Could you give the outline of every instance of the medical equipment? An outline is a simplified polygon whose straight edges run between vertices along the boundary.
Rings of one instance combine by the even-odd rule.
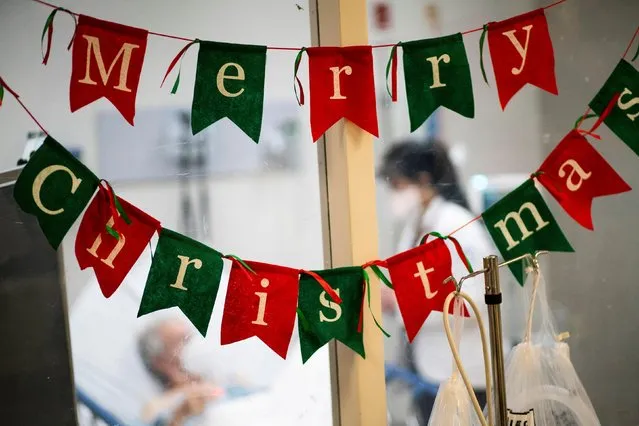
[[[600,422],[570,360],[568,346],[563,340],[567,333],[557,335],[555,331],[542,280],[538,259],[544,252],[538,252],[533,255],[527,254],[498,264],[496,255],[484,258],[484,269],[463,277],[457,285],[457,291],[448,296],[444,309],[444,324],[457,367],[461,375],[478,417],[478,424],[504,426],[519,424],[530,426],[572,425],[589,426],[599,426]],[[471,386],[464,372],[449,325],[448,310],[451,300],[457,296],[463,296],[478,313],[471,298],[460,292],[462,280],[484,273],[486,297],[488,307],[491,350],[492,383],[494,387],[494,399],[490,394],[490,381],[487,379],[488,407],[489,424],[484,418]],[[501,291],[499,283],[499,268],[523,260],[527,261],[532,265],[526,269],[533,282],[528,287],[531,291],[525,336],[522,342],[513,349],[505,369],[503,359],[501,313]],[[537,335],[533,336],[533,315],[536,305],[540,312],[541,326]],[[449,415],[458,416],[465,405],[457,398],[457,412],[453,411]],[[448,392],[460,383],[446,384],[451,388]],[[480,323],[480,331],[484,334],[483,327]],[[494,403],[494,422],[492,415]]]
[[[431,416],[428,423],[429,426],[439,426],[450,425],[469,426],[479,421],[477,417],[477,412],[473,410],[473,405],[481,413],[481,409],[474,394],[469,392],[466,387],[470,385],[464,372],[457,367],[459,356],[457,349],[460,346],[464,321],[463,312],[463,297],[459,294],[451,293],[445,302],[444,313],[444,324],[449,342],[455,358],[451,376],[440,385],[434,404]],[[454,298],[454,321],[452,338],[448,319],[449,305]],[[486,347],[485,330],[482,323],[480,328],[483,346]],[[487,390],[490,390],[490,372],[486,367],[486,378]],[[487,350],[483,353],[487,358]],[[490,416],[494,415],[491,408]],[[475,399],[471,401],[471,395]],[[457,286],[458,292],[461,287]]]
[[[508,397],[510,410],[533,419],[536,426],[570,425],[585,426],[599,426],[600,423],[583,386],[570,360],[568,344],[563,341],[567,333],[558,334],[551,314],[546,292],[546,285],[539,267],[538,254],[532,257],[532,265],[526,269],[528,273],[528,283],[523,292],[529,306],[527,314],[526,329],[523,341],[514,348],[509,358],[506,369],[506,390]],[[537,319],[538,326],[534,327],[534,319]]]

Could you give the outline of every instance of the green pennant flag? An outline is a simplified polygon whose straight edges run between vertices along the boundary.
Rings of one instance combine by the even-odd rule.
[[[519,256],[541,250],[564,252],[574,252],[573,248],[567,240],[535,185],[533,180],[529,179],[495,204],[482,214],[483,219],[488,230],[497,247],[505,260],[512,259]],[[522,287],[525,279],[521,263],[515,263],[508,265]]]
[[[603,86],[588,106],[600,117],[614,96],[619,95],[617,103],[604,120],[605,124],[626,144],[639,156],[639,72],[628,62],[622,59]]]
[[[196,134],[212,124],[225,117],[230,119],[254,141],[258,144],[260,135],[262,122],[266,60],[266,46],[244,45],[202,41],[199,50],[193,100],[191,124],[193,134]]]
[[[364,279],[362,267],[346,267],[315,272],[327,282],[337,293],[342,300],[341,304],[334,303],[317,281],[312,277],[303,273],[300,278],[298,309],[299,332],[302,358],[304,363],[319,349],[331,340],[337,339],[365,358],[362,332],[358,331],[364,294]]]
[[[41,147],[35,151],[21,172],[14,188],[14,197],[17,203],[25,212],[36,216],[42,230],[51,246],[57,249],[64,237],[91,199],[99,184],[99,179],[85,166],[60,144],[48,135]]]
[[[159,239],[143,294],[137,317],[153,312],[177,306],[193,324],[204,337],[205,337],[219,287],[223,266],[222,255],[213,249],[176,232],[163,228],[160,232]]]
[[[413,132],[422,125],[425,121],[439,106],[443,106],[464,116],[470,118],[474,118],[474,102],[470,69],[461,32],[444,37],[406,42],[402,42],[405,83],[411,128]]]

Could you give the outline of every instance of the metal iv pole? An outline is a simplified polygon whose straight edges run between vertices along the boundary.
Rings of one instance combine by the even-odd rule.
[[[502,297],[499,279],[499,268],[528,258],[534,267],[538,269],[538,256],[549,252],[544,251],[539,251],[533,255],[527,254],[511,259],[505,262],[499,263],[497,257],[493,255],[485,257],[483,260],[485,285],[485,302],[488,308],[490,342],[491,348],[491,357],[496,426],[508,426],[508,418],[505,383],[505,372],[503,356],[503,335],[501,315],[501,309]]]
[[[502,302],[502,297],[499,280],[499,264],[496,256],[492,255],[483,259],[485,285],[485,302],[488,308],[489,327],[493,386],[495,410],[495,418],[496,426],[507,426],[508,417],[507,412],[505,381],[505,373],[503,355],[503,336],[500,305]],[[489,405],[493,401],[488,401]]]

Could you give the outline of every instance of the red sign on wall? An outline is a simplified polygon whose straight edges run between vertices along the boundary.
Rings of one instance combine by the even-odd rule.
[[[380,30],[386,30],[390,28],[391,20],[391,8],[387,3],[383,2],[379,2],[373,5],[373,12],[375,23],[376,28]]]

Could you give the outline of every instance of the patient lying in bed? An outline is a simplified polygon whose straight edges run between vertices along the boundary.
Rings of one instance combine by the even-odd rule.
[[[190,373],[183,366],[183,351],[191,336],[190,330],[186,323],[175,318],[171,318],[152,325],[142,332],[138,339],[138,350],[141,358],[146,368],[162,387],[163,393],[149,401],[143,409],[142,420],[148,423],[155,424],[160,423],[169,426],[181,426],[189,420],[201,415],[209,402],[214,400],[223,394],[223,390],[215,386],[198,375]]]

